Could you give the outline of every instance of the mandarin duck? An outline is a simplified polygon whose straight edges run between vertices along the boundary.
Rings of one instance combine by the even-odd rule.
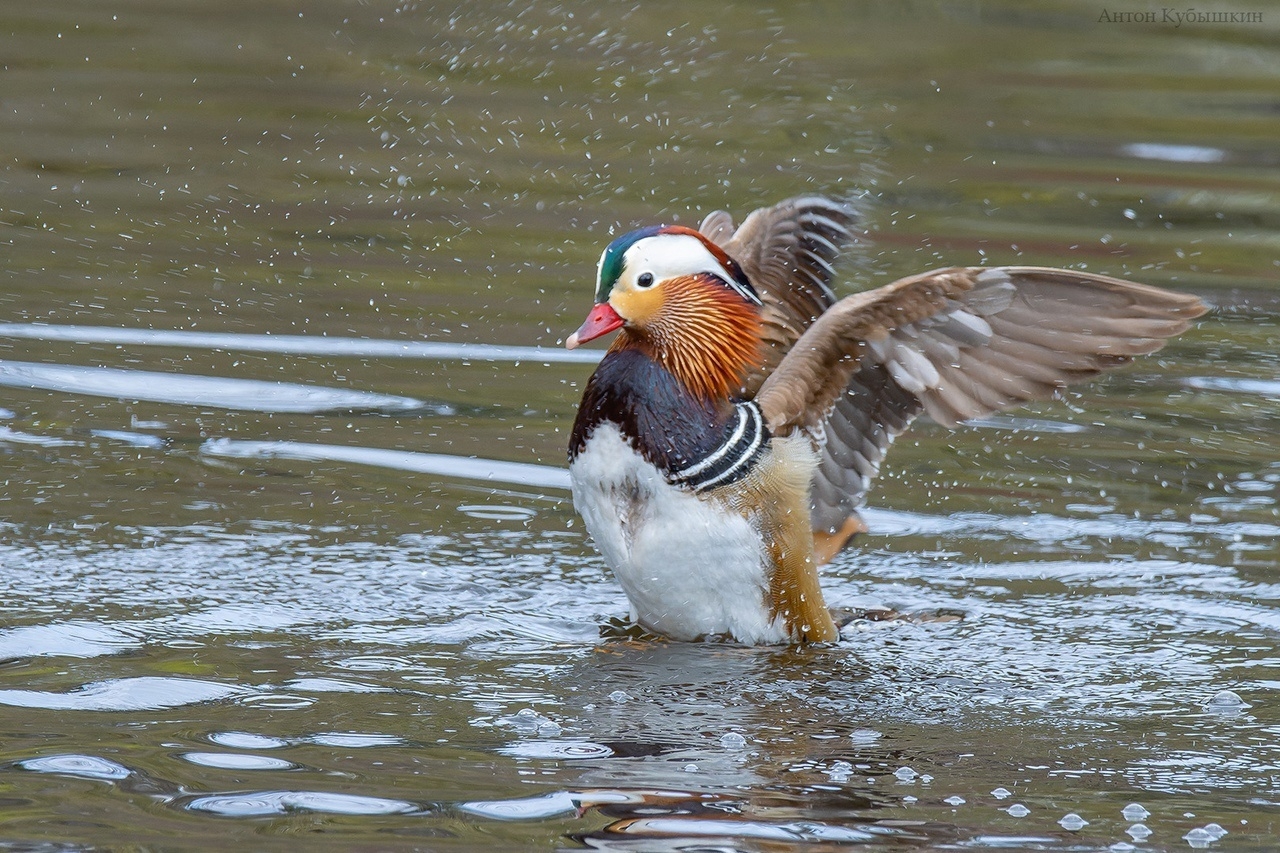
[[[831,642],[840,635],[819,585],[818,568],[865,528],[858,511],[892,441],[922,414],[948,427],[1029,401],[1053,398],[1065,387],[1156,350],[1206,310],[1199,298],[1075,270],[1028,267],[953,267],[915,275],[838,301],[830,288],[838,255],[856,241],[854,209],[828,197],[797,197],[754,212],[736,230],[729,214],[716,210],[696,229],[675,225],[646,227],[612,240],[599,261],[594,308],[566,342],[569,349],[620,329],[586,386],[569,441],[570,478],[575,509],[630,600],[632,622],[677,641],[724,637],[746,644]]]

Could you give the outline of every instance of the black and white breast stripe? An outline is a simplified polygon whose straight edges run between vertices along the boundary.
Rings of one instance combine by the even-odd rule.
[[[763,452],[770,436],[765,426],[759,406],[752,401],[735,405],[736,420],[732,419],[724,442],[717,446],[704,458],[672,473],[671,477],[675,484],[689,487],[698,492],[729,484],[743,478],[754,466]]]

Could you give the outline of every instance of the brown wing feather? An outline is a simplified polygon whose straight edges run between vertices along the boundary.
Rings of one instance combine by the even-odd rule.
[[[837,399],[842,395],[873,344],[891,344],[891,332],[937,316],[973,287],[973,277],[968,270],[959,269],[934,272],[898,281],[884,287],[845,298],[824,313],[807,330],[761,387],[756,399],[773,434],[786,435],[801,427],[818,435]],[[885,360],[883,356],[872,354],[868,361]]]
[[[1078,271],[1026,267],[944,269],[909,278],[840,301],[809,328],[761,387],[756,399],[772,432],[784,435],[801,428],[826,439],[814,492],[814,529],[833,533],[854,516],[891,442],[922,410],[946,426],[1026,402],[1053,397],[1064,387],[1154,351],[1207,310],[1197,297]]]
[[[792,198],[755,211],[735,231],[730,215],[718,210],[707,216],[699,230],[723,248],[739,265],[762,298],[763,364],[747,376],[741,389],[743,397],[751,397],[807,328],[837,300],[829,287],[839,253],[854,242],[855,211],[847,204],[817,195]]]

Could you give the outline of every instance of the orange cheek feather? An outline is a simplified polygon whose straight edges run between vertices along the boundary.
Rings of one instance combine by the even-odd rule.
[[[624,334],[614,343],[615,347],[640,346],[650,350],[654,358],[674,374],[695,394],[706,399],[725,400],[740,383],[746,370],[760,362],[760,318],[758,310],[726,287],[702,274],[666,280],[659,288],[615,290],[609,301],[627,321],[631,335]]]
[[[643,290],[632,289],[622,290],[615,289],[608,301],[613,307],[628,323],[642,328],[654,322],[662,311],[663,298],[657,287]]]

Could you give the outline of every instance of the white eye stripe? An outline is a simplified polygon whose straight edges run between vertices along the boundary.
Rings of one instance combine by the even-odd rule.
[[[661,234],[639,240],[625,251],[622,278],[642,287],[637,279],[644,273],[652,274],[654,282],[704,272],[711,272],[727,281],[734,281],[733,273],[725,268],[697,237],[686,234]]]

